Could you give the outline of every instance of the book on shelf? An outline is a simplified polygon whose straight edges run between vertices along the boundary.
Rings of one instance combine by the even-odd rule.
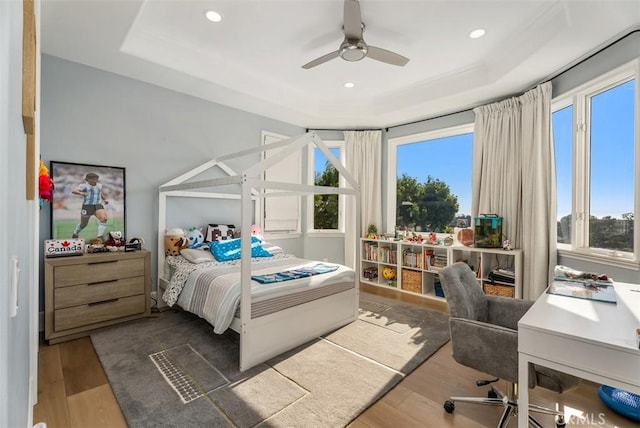
[[[403,266],[413,268],[423,269],[423,253],[421,252],[405,251],[403,254]]]
[[[491,281],[495,281],[505,283],[512,285],[515,283],[515,273],[501,269],[495,269],[488,273],[488,279]]]
[[[365,260],[372,261],[377,261],[378,259],[378,246],[377,244],[365,243],[363,249],[363,257]]]
[[[445,255],[438,254],[434,254],[429,257],[428,262],[429,260],[428,270],[438,270],[446,266],[447,266],[447,256]]]
[[[397,261],[397,252],[395,249],[387,247],[382,247],[380,253],[380,262],[390,264],[395,264]]]

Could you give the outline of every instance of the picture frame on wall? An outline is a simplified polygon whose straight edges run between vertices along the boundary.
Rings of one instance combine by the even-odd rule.
[[[53,196],[51,206],[51,239],[76,238],[83,238],[88,243],[99,236],[106,240],[110,231],[122,231],[122,236],[126,238],[126,181],[125,168],[119,167],[51,161],[50,166],[50,176],[54,184]]]

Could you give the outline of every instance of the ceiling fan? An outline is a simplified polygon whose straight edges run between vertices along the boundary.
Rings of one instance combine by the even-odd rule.
[[[367,45],[363,38],[363,33],[365,26],[361,19],[360,5],[358,0],[345,0],[344,7],[344,17],[343,30],[345,37],[338,50],[319,57],[302,66],[303,69],[309,69],[339,57],[347,61],[358,61],[366,57],[389,64],[399,66],[403,66],[407,64],[409,59],[401,55],[385,49],[373,46]]]

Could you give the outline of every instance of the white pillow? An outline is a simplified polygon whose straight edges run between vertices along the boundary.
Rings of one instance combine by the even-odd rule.
[[[182,249],[180,253],[183,257],[192,263],[196,264],[206,262],[215,261],[215,259],[209,251],[205,251],[200,249],[190,249]]]
[[[280,247],[274,244],[269,243],[265,241],[262,242],[262,247],[266,250],[272,254],[285,254],[284,250]]]

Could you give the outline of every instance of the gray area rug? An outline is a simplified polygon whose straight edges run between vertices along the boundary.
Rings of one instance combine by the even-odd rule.
[[[210,324],[186,312],[165,312],[159,317],[140,320],[92,334],[91,338],[127,422],[132,427],[254,427],[341,427],[348,424],[449,340],[448,315],[369,294],[361,293],[359,320],[244,372],[239,371],[239,337],[233,330],[221,335],[214,334]]]

